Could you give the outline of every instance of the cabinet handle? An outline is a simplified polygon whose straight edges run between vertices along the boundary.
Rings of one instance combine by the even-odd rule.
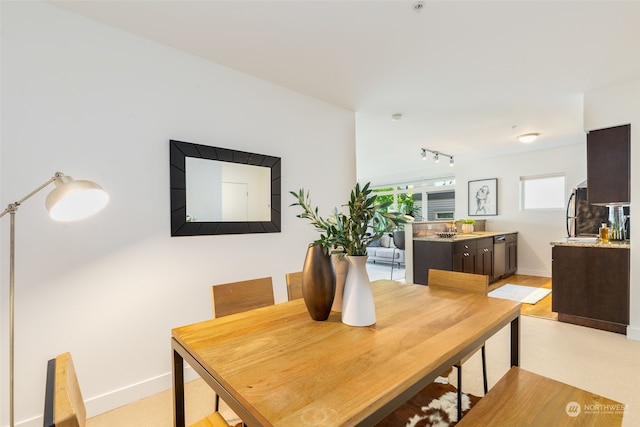
[[[486,252],[490,251],[486,248],[482,251]]]
[[[468,257],[470,254],[466,252],[464,254],[465,257]]]

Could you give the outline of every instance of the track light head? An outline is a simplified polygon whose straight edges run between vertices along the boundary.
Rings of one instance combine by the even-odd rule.
[[[441,156],[448,157],[449,159],[449,166],[453,166],[454,162],[453,160],[453,156],[448,154],[442,153],[437,151],[431,150],[425,148],[421,148],[420,151],[422,159],[422,160],[426,160],[427,158],[427,153],[431,153],[433,156],[433,160],[437,163],[439,163],[440,159]]]

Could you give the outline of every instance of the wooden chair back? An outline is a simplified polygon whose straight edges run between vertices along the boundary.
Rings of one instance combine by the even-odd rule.
[[[86,427],[86,409],[70,353],[66,352],[48,361],[45,397],[44,422],[44,427]],[[207,416],[189,427],[231,427],[218,411]]]
[[[58,355],[55,359],[49,360],[48,364],[45,400],[44,427],[84,427],[86,422],[86,410],[80,389],[72,359],[69,352]]]
[[[286,274],[286,280],[288,296],[289,301],[296,299],[303,298],[302,289],[302,272],[294,272]]]
[[[275,304],[272,281],[271,276],[262,278],[223,284],[212,286],[212,299],[213,315],[217,318]]]
[[[470,292],[478,293],[486,295],[488,292],[489,280],[489,276],[485,275],[474,274],[441,270],[433,269],[429,269],[428,276],[428,286],[436,288],[442,288],[453,289]]]

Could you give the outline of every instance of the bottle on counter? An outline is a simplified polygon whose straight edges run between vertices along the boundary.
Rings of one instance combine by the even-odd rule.
[[[625,228],[624,230],[625,219],[623,211],[623,207],[619,206],[609,206],[609,221],[610,225],[609,230],[609,240],[613,240],[616,241],[621,240],[625,240]]]
[[[608,228],[606,223],[602,223],[602,224],[599,230],[599,237],[601,242],[605,243],[609,242],[609,228]]]

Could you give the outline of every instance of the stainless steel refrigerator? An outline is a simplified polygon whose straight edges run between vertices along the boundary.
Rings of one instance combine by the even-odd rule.
[[[587,182],[585,181],[577,186],[572,192],[567,205],[566,216],[567,237],[587,237],[598,236],[600,226],[604,223],[608,223],[609,209],[607,206],[600,206],[590,205],[587,200]]]

